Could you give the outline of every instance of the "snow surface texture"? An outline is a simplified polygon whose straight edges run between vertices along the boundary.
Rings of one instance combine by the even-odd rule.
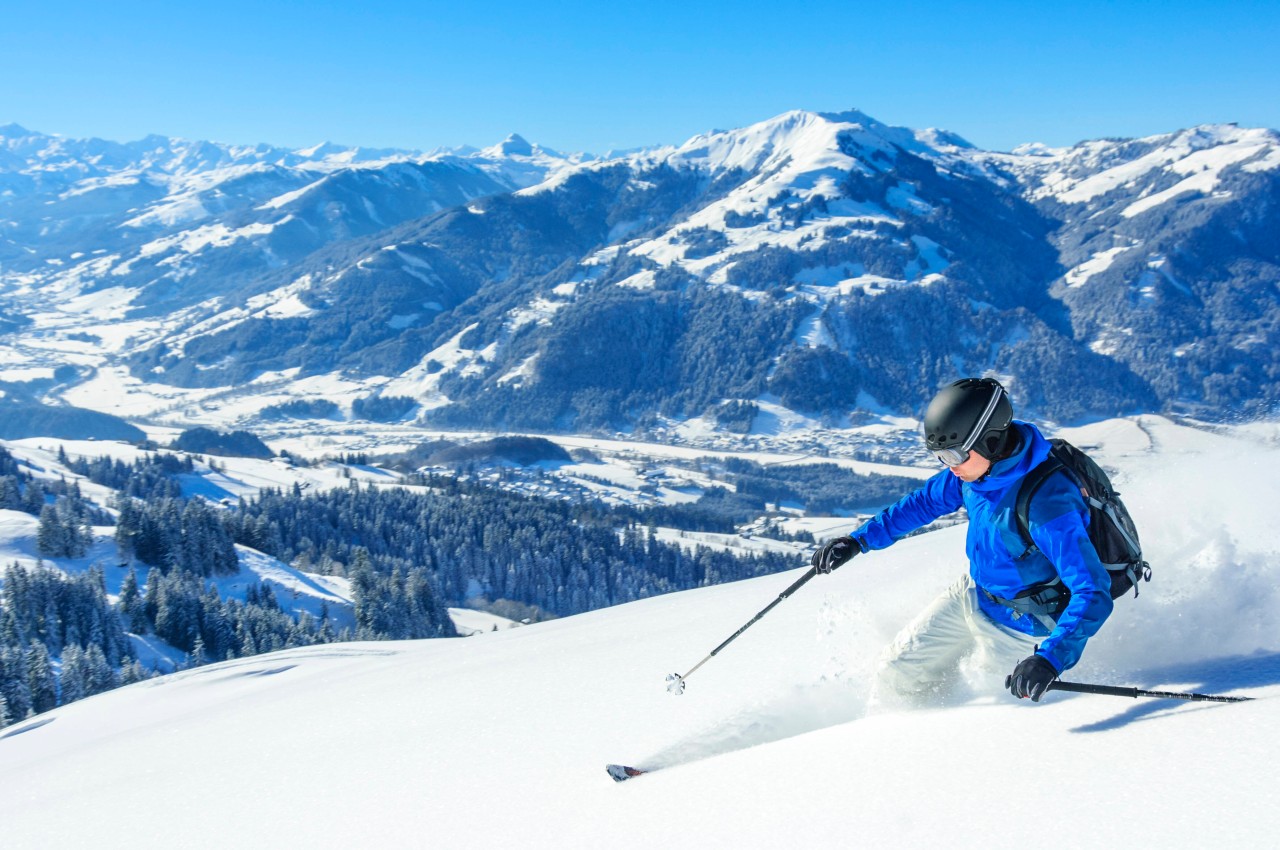
[[[1116,481],[1137,518],[1156,577],[1138,599],[1124,598],[1069,679],[1250,695],[1256,701],[1225,705],[1050,693],[1041,705],[1015,701],[1000,689],[1002,678],[969,670],[948,697],[910,708],[868,707],[868,683],[879,653],[897,630],[963,570],[963,528],[912,537],[808,584],[689,678],[685,696],[667,695],[663,677],[687,670],[799,576],[794,572],[657,598],[466,640],[328,645],[207,666],[83,700],[0,731],[0,820],[5,848],[180,846],[184,847],[501,846],[779,847],[1273,847],[1280,816],[1274,772],[1280,749],[1280,591],[1276,563],[1280,545],[1280,428],[1268,424],[1216,435],[1147,416],[1064,432],[1121,471]],[[608,761],[665,769],[618,786],[604,773]]]

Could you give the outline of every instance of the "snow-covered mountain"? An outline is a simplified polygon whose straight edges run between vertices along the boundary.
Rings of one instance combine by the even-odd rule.
[[[1029,199],[1061,224],[1051,236],[1065,272],[1053,282],[1053,293],[1069,310],[1075,339],[1133,369],[1166,404],[1182,401],[1222,410],[1264,410],[1276,403],[1275,360],[1280,247],[1276,200],[1280,187],[1280,132],[1227,125],[1207,125],[1175,133],[1135,140],[1085,142],[1068,149],[1022,148],[1011,157],[991,157],[1012,169]]]
[[[134,373],[184,384],[230,384],[305,361],[304,372],[335,370],[392,378],[385,391],[406,393],[427,402],[462,401],[455,418],[494,424],[494,410],[523,427],[599,426],[635,410],[685,417],[726,399],[755,400],[767,393],[810,411],[846,408],[860,394],[893,407],[933,377],[917,375],[918,353],[860,344],[830,310],[895,289],[902,298],[952,278],[974,281],[983,299],[1011,306],[1048,301],[1044,286],[1005,256],[1032,257],[1040,268],[1051,266],[1050,248],[1023,234],[1045,228],[1028,205],[1005,211],[1006,193],[963,156],[964,143],[943,134],[890,128],[858,112],[835,116],[796,112],[744,129],[695,138],[683,146],[584,164],[511,196],[495,196],[314,257],[262,284],[282,301],[304,290],[305,313],[256,317],[236,308],[174,340],[183,350],[153,348],[133,360]],[[947,215],[985,233],[999,234],[958,264],[948,258],[967,237],[960,226],[945,225],[955,249],[944,247],[921,222],[946,199],[921,200],[941,192],[939,167],[974,195]],[[842,354],[855,349],[889,370],[866,369],[862,387]],[[1001,335],[1019,339],[1026,321],[1014,316]],[[817,398],[805,398],[807,378],[827,378]],[[270,323],[274,344],[257,343]],[[958,326],[952,340],[978,332]],[[865,321],[873,327],[887,326],[878,315]],[[902,317],[886,323],[902,331]]]
[[[403,395],[431,424],[550,429],[656,426],[700,417],[749,431],[764,404],[839,425],[851,409],[911,414],[943,382],[964,371],[1004,375],[1026,411],[1064,421],[1144,410],[1185,411],[1220,419],[1265,411],[1280,399],[1276,362],[1280,147],[1276,132],[1214,125],[1141,140],[1088,142],[1062,151],[1031,146],[1006,154],[981,151],[947,132],[889,127],[864,114],[796,111],[737,130],[710,132],[681,145],[586,161],[542,150],[515,136],[492,148],[324,168],[268,192],[237,217],[183,221],[140,238],[130,252],[98,247],[0,275],[10,364],[62,371],[56,397],[198,418],[200,409],[140,399],[263,397],[276,392]],[[192,189],[133,204],[131,217],[83,233],[111,245],[125,230],[217,204]],[[257,163],[247,176],[249,182],[282,179],[281,165]],[[306,151],[328,164],[336,151]]]
[[[1226,199],[1230,190],[1217,188],[1232,166],[1239,166],[1244,173],[1260,173],[1280,168],[1279,138],[1275,130],[1242,128],[1230,125],[1206,125],[1179,132],[1132,140],[1104,140],[1084,142],[1069,148],[1051,148],[1041,145],[1026,145],[1015,149],[1011,155],[986,155],[997,162],[1002,160],[1018,172],[1032,199],[1052,199],[1067,205],[1083,205],[1089,215],[1117,205],[1128,193],[1143,196],[1141,202],[1125,204],[1120,211],[1127,218],[1140,215],[1182,195],[1205,195]]]
[[[353,644],[294,650],[206,667],[81,700],[0,732],[0,808],[6,848],[135,847],[140,843],[204,847],[349,846],[363,844],[572,847],[619,843],[682,848],[844,846],[1001,848],[1024,846],[1030,833],[1056,846],[1271,847],[1279,824],[1272,773],[1280,751],[1280,719],[1270,701],[1280,695],[1280,585],[1275,575],[1280,468],[1273,425],[1214,435],[1144,418],[1066,432],[1122,470],[1121,486],[1144,534],[1156,576],[1137,598],[1122,598],[1070,679],[1252,696],[1256,701],[1226,705],[1050,693],[1040,705],[1015,702],[999,687],[1005,673],[969,664],[952,694],[913,707],[868,703],[868,680],[882,645],[962,570],[963,529],[916,536],[811,582],[695,673],[680,698],[665,693],[663,677],[687,670],[797,577],[793,572],[678,594],[466,640]],[[618,786],[605,775],[606,761],[662,769]],[[207,817],[209,788],[234,816]]]
[[[132,143],[64,139],[31,132],[13,125],[0,129],[0,260],[11,294],[54,310],[85,294],[109,290],[112,304],[151,316],[191,306],[212,297],[241,298],[242,280],[294,262],[327,245],[371,233],[495,192],[507,192],[542,180],[548,173],[577,160],[529,144],[516,135],[489,149],[461,154],[348,148],[327,143],[300,150],[195,142],[154,136]]]

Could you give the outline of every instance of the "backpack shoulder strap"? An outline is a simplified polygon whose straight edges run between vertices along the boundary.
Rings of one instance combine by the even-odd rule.
[[[1037,548],[1031,537],[1029,529],[1029,514],[1031,501],[1035,494],[1051,475],[1066,468],[1055,452],[1051,450],[1050,456],[1027,474],[1021,483],[1015,505],[1015,512],[1017,531],[1027,549],[1017,558],[1020,560],[1026,557]]]

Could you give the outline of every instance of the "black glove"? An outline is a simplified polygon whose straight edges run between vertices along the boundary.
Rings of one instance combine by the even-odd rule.
[[[863,551],[859,542],[850,536],[843,536],[830,541],[815,551],[811,559],[811,565],[820,573],[828,574],[855,556]]]
[[[1036,653],[1018,663],[1011,675],[1006,677],[1005,685],[1015,697],[1022,698],[1030,698],[1034,702],[1038,702],[1053,681],[1058,678],[1058,672],[1046,658]]]

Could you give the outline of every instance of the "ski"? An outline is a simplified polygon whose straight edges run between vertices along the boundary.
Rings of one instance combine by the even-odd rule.
[[[616,782],[622,782],[634,777],[646,774],[648,771],[628,766],[617,764],[609,764],[605,766],[608,773]]]

